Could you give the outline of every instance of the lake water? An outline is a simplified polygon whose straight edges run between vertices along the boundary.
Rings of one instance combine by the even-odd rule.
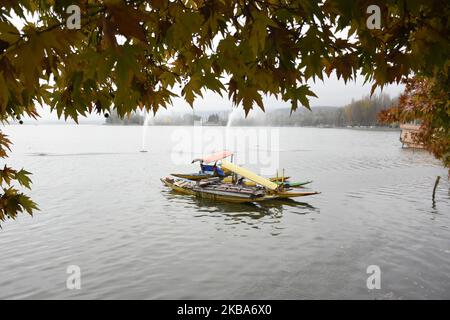
[[[308,128],[273,128],[275,142],[268,147],[279,157],[271,163],[283,168],[293,181],[314,180],[308,189],[320,191],[319,195],[299,199],[300,203],[282,202],[236,205],[214,203],[172,193],[158,180],[172,172],[194,172],[198,168],[186,160],[197,155],[189,152],[189,140],[181,140],[194,134],[192,127],[148,127],[145,139],[147,152],[142,154],[142,127],[87,125],[22,125],[1,128],[15,142],[7,164],[33,172],[33,189],[29,193],[42,209],[32,217],[21,214],[17,220],[4,222],[0,231],[1,254],[0,267],[0,298],[76,299],[81,298],[218,299],[450,299],[450,198],[447,171],[428,153],[401,149],[398,132]],[[66,289],[67,268],[71,264],[81,268],[81,290]],[[366,285],[369,265],[379,266],[381,273],[381,289],[369,290]],[[218,127],[203,128],[202,136],[227,135],[227,129]],[[434,205],[430,197],[437,174],[442,176]],[[248,150],[264,149],[260,139],[257,145],[248,144]],[[236,158],[241,159],[246,150],[239,150]],[[214,140],[205,143],[214,146]]]

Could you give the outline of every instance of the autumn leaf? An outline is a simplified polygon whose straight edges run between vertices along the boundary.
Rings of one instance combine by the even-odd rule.
[[[27,176],[31,175],[31,173],[23,169],[22,169],[19,171],[15,172],[15,177],[14,177],[20,184],[21,185],[29,189],[31,189],[31,179]]]
[[[107,6],[108,10],[112,17],[111,21],[119,33],[129,38],[133,37],[145,43],[146,41],[146,36],[144,32],[143,28],[141,24],[146,18],[145,14],[142,11],[136,10],[128,6],[123,3],[114,3]]]

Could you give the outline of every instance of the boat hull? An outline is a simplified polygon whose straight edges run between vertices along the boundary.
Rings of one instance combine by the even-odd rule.
[[[262,201],[266,200],[268,196],[252,197],[246,197],[231,195],[222,194],[203,191],[186,188],[181,187],[170,181],[166,179],[160,179],[166,186],[170,188],[174,191],[180,193],[195,196],[202,199],[207,199],[215,201],[227,202],[238,203],[246,203]],[[274,197],[268,197],[272,199]]]
[[[257,196],[251,196],[243,194],[239,194],[239,192],[232,192],[215,189],[203,189],[199,187],[193,187],[186,182],[190,187],[184,187],[178,184],[172,179],[167,178],[163,179],[161,178],[162,183],[173,190],[173,191],[181,194],[190,195],[203,199],[208,199],[214,201],[238,203],[246,203],[266,201],[268,200],[283,199],[307,196],[318,194],[320,192],[300,192],[280,191],[272,193],[260,194]]]

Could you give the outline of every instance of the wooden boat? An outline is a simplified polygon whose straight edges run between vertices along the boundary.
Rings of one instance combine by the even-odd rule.
[[[283,184],[279,184],[262,177],[248,170],[233,164],[223,159],[221,166],[236,175],[254,182],[255,186],[249,186],[242,184],[224,183],[220,177],[215,177],[194,181],[191,180],[167,177],[161,180],[163,184],[169,187],[174,191],[181,193],[195,196],[200,198],[209,199],[217,201],[221,201],[241,203],[252,202],[307,196],[316,194],[319,192],[293,192]],[[244,179],[238,179],[239,182]]]

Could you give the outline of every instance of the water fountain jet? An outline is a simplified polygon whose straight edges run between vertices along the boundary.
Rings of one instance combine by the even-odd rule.
[[[145,115],[143,124],[142,139],[142,146],[140,151],[138,152],[145,153],[149,151],[146,148],[146,140],[147,128],[149,124],[150,118],[150,117],[149,113],[145,110],[144,111],[144,115]]]

